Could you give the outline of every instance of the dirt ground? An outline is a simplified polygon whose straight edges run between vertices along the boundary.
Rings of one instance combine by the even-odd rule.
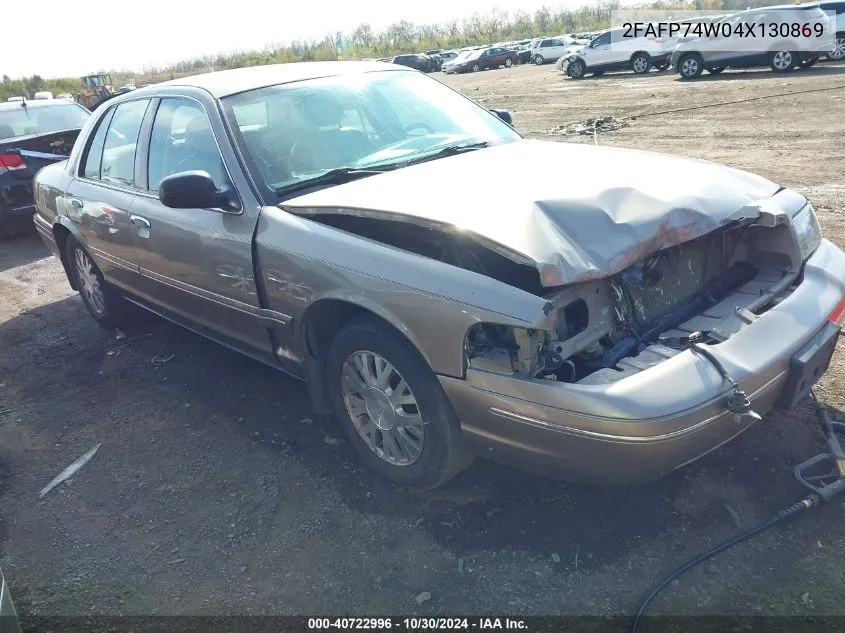
[[[24,622],[35,615],[112,614],[630,614],[650,585],[685,559],[790,504],[803,494],[790,469],[823,447],[809,403],[789,414],[775,413],[728,446],[654,484],[630,490],[594,490],[545,479],[482,461],[438,491],[418,496],[383,483],[361,467],[348,444],[334,445],[341,432],[332,420],[312,420],[302,384],[154,317],[129,335],[152,335],[128,342],[98,328],[68,286],[60,266],[33,235],[0,243],[0,562]],[[553,66],[521,67],[443,79],[491,107],[512,109],[516,126],[531,137],[590,143],[593,138],[546,135],[550,128],[591,116],[639,117],[620,130],[599,135],[599,144],[648,149],[718,161],[762,174],[811,196],[828,237],[845,248],[842,99],[845,95],[845,67],[823,64],[784,76],[762,71],[734,72],[688,84],[667,73],[567,80]],[[655,614],[845,614],[841,588],[845,578],[845,507],[839,502],[761,536],[691,572],[656,601]],[[845,356],[841,347],[820,389],[838,413],[845,408]],[[67,465],[100,442],[99,452],[74,478],[40,499],[37,492]],[[786,93],[800,94],[670,114],[648,115],[661,111]],[[429,591],[432,598],[419,606],[414,597]],[[150,360],[173,354],[161,367]],[[559,166],[565,187],[566,165]]]

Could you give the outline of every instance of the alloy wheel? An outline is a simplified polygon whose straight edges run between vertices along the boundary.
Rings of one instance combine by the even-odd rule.
[[[788,51],[776,51],[772,58],[772,65],[778,70],[786,70],[792,66],[793,58],[792,53]]]
[[[835,40],[835,46],[833,50],[828,54],[828,58],[834,61],[839,61],[845,58],[845,36],[837,36]]]
[[[80,285],[80,292],[88,305],[97,316],[103,316],[106,310],[105,303],[105,299],[100,281],[95,271],[95,266],[85,252],[78,248],[73,252],[74,264],[76,275]]]
[[[681,74],[685,77],[693,77],[697,74],[699,66],[698,61],[694,58],[687,58],[682,62],[681,67]]]
[[[381,459],[395,466],[408,466],[416,462],[422,453],[425,437],[424,426],[416,398],[406,381],[391,363],[376,353],[369,351],[356,351],[348,356],[342,365],[341,384],[343,400],[350,418],[367,447]]]
[[[633,69],[635,73],[642,74],[648,70],[648,63],[646,58],[642,56],[638,56],[634,61],[633,65]]]

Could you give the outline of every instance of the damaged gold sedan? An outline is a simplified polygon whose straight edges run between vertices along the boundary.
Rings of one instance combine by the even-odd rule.
[[[382,63],[299,63],[226,71],[150,86],[116,98],[92,117],[67,162],[41,170],[36,179],[36,227],[60,258],[93,317],[110,328],[128,300],[306,381],[317,413],[336,413],[364,462],[392,481],[424,489],[440,485],[480,455],[591,484],[632,484],[657,478],[728,442],[775,406],[792,408],[828,367],[845,309],[845,254],[822,238],[812,206],[804,197],[758,176],[705,162],[621,149],[525,140],[513,129],[508,112],[490,111],[421,73]],[[539,167],[527,172],[513,167],[528,163]]]

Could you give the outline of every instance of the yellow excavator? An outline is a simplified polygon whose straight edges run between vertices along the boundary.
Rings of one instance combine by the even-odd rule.
[[[81,78],[81,88],[76,98],[76,102],[92,111],[105,101],[119,94],[112,84],[112,80],[110,75],[101,73],[88,75]]]

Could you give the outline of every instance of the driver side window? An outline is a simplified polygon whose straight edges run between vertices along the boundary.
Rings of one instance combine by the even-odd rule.
[[[229,184],[221,155],[205,111],[197,102],[188,99],[176,98],[163,98],[159,104],[153,125],[148,158],[148,190],[157,191],[161,180],[170,175],[186,171],[197,170],[207,171],[218,187]]]
[[[604,46],[610,43],[611,33],[606,33],[596,38],[593,42],[592,47],[597,47]]]

